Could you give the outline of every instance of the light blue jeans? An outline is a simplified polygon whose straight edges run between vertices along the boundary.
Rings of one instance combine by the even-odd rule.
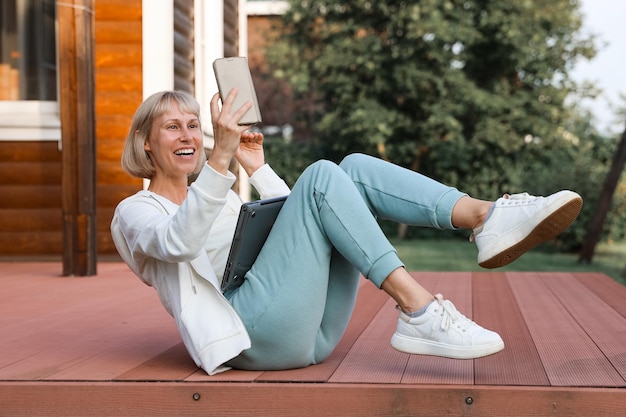
[[[356,299],[360,272],[379,287],[389,274],[403,264],[376,221],[376,217],[419,226],[452,229],[451,215],[453,206],[465,194],[417,173],[366,155],[354,154],[345,158],[340,165],[325,161],[318,161],[307,168],[296,183],[280,213],[267,241],[242,286],[225,294],[241,317],[251,337],[252,347],[227,363],[232,367],[253,370],[271,370],[303,367],[323,361],[335,348],[347,327]]]

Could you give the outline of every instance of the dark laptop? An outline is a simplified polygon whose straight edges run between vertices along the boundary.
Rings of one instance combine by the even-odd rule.
[[[241,208],[225,270],[221,286],[223,292],[237,288],[244,282],[244,278],[259,254],[287,197],[283,196],[275,198],[244,203]]]

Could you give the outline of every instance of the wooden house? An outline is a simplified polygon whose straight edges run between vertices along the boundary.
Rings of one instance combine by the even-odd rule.
[[[53,0],[4,0],[0,6],[0,170],[0,254],[4,260],[22,258],[34,259],[63,257],[64,264],[79,264],[78,269],[70,265],[63,271],[67,275],[91,275],[95,271],[84,264],[95,264],[94,255],[115,255],[109,228],[115,206],[120,200],[142,188],[142,181],[128,176],[119,165],[124,140],[134,111],[144,98],[157,91],[174,88],[188,90],[198,98],[205,112],[216,87],[211,66],[214,58],[246,54],[245,0],[202,1],[194,0],[71,0],[60,2]],[[208,148],[211,140],[208,130],[206,136]]]

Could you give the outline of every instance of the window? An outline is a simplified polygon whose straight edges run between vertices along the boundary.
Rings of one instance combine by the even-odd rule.
[[[56,0],[0,0],[0,141],[42,141],[53,140],[60,141],[61,135],[59,112],[57,100],[56,41]]]
[[[56,101],[57,97],[56,65],[55,0],[1,0],[0,5],[0,100],[23,100]]]

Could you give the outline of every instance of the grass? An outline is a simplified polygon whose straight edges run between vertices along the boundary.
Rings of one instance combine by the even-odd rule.
[[[413,239],[409,240],[391,239],[392,243],[409,271],[487,271],[476,264],[477,249],[474,245],[459,239]],[[503,268],[498,269],[498,271],[572,272],[597,272],[605,274],[622,284],[626,286],[626,278],[621,273],[626,267],[626,243],[618,244],[602,244],[598,246],[592,264],[580,264],[576,254],[555,253],[537,248],[527,253],[511,264]]]

